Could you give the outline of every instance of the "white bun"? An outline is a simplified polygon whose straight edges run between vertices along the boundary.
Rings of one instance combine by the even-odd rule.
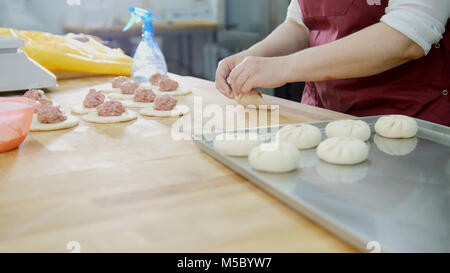
[[[320,130],[316,127],[308,124],[302,124],[298,125],[289,125],[282,128],[278,133],[279,140],[282,142],[288,142],[294,145],[299,149],[308,149],[316,147],[321,141],[322,137]]]
[[[371,131],[369,126],[366,122],[359,120],[339,120],[328,123],[325,129],[326,134],[328,138],[337,137],[354,137],[362,140],[363,141],[367,141],[371,135]]]
[[[248,156],[251,150],[261,144],[261,140],[259,138],[258,134],[254,133],[225,133],[216,136],[213,143],[215,149],[216,149],[227,155],[240,157],[244,156]]]
[[[407,116],[401,115],[390,115],[384,116],[379,118],[375,124],[375,131],[380,135],[384,137],[391,138],[410,138],[416,136],[418,129],[418,125],[416,121],[412,118]]]
[[[366,160],[368,156],[369,149],[366,143],[361,140],[357,138],[351,137],[336,137],[332,138],[329,138],[324,141],[318,146],[317,150],[317,154],[319,158],[329,163],[341,165],[352,165],[360,163]]]
[[[253,169],[260,171],[276,173],[280,173],[293,171],[299,167],[300,159],[300,153],[296,147],[290,143],[276,142],[274,143],[266,144],[262,144],[256,147],[250,152],[249,157],[249,162]]]

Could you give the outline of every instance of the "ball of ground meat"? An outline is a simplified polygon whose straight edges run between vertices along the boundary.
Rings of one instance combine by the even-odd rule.
[[[40,123],[51,124],[62,122],[66,120],[67,118],[60,109],[59,107],[55,107],[50,105],[42,105],[38,110],[37,114],[37,118]]]
[[[159,83],[159,87],[160,91],[173,91],[177,89],[179,85],[178,82],[175,81],[168,78],[166,79],[162,79]]]
[[[177,99],[174,98],[168,95],[160,95],[155,98],[154,104],[154,108],[155,110],[164,111],[168,111],[174,109],[177,104]]]
[[[123,94],[134,94],[135,90],[141,85],[137,82],[131,81],[127,81],[129,82],[124,82],[120,87],[122,95]]]
[[[94,89],[90,89],[83,102],[83,106],[86,108],[94,108],[102,104],[103,103],[105,99],[105,95],[101,93],[101,92]]]
[[[37,101],[41,100],[43,98],[47,99],[44,92],[41,90],[31,89],[27,91],[23,96],[31,99]]]
[[[119,116],[123,114],[126,110],[122,103],[118,101],[107,101],[102,104],[96,108],[99,116],[107,116],[105,117],[112,116]]]
[[[135,92],[134,98],[133,99],[135,102],[150,103],[154,101],[156,96],[152,90],[152,89],[140,87]]]
[[[53,102],[45,98],[41,98],[38,102],[38,104],[35,109],[34,112],[35,113],[37,113],[42,106],[52,106]]]
[[[162,74],[158,72],[154,74],[153,74],[149,80],[150,83],[154,85],[158,85],[158,84],[162,78],[167,77],[167,76],[162,75]]]
[[[124,76],[120,76],[115,78],[111,81],[112,88],[113,87],[114,88],[120,88],[120,87],[122,84],[131,80],[130,78]]]

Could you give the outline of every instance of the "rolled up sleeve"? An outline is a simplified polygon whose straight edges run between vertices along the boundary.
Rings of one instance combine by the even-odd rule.
[[[430,50],[432,45],[438,43],[442,38],[445,31],[445,26],[450,15],[450,0],[390,0],[385,15],[379,20],[399,31],[416,43],[421,46],[427,55]]]
[[[308,30],[308,28],[304,23],[301,14],[302,13],[301,10],[298,0],[291,0],[290,4],[287,10],[287,14],[286,18],[294,21]]]

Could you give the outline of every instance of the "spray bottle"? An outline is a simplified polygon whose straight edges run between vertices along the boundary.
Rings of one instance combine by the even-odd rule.
[[[163,74],[167,74],[167,67],[165,59],[160,48],[155,40],[152,13],[144,9],[131,6],[127,9],[131,12],[131,17],[128,23],[123,30],[124,32],[131,28],[136,23],[143,21],[142,36],[142,40],[138,46],[134,56],[132,70],[132,77],[135,81],[142,82],[147,82],[150,77],[157,72]]]

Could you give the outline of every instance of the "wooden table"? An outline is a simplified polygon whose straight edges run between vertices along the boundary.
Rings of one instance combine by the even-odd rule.
[[[192,141],[173,141],[170,134],[171,125],[177,119],[146,118],[140,117],[137,121],[116,125],[96,125],[83,122],[74,129],[44,133],[30,133],[19,149],[8,153],[0,154],[0,251],[65,252],[68,241],[80,242],[82,252],[330,252],[354,252],[353,248],[322,228],[247,181],[207,155],[198,150]],[[289,123],[344,118],[349,116],[272,97],[266,97],[270,103],[280,105],[280,123]],[[67,110],[69,105],[80,103],[88,87],[106,83],[111,78],[104,77],[61,81],[59,88],[49,95]],[[223,108],[234,102],[224,98],[216,91],[212,82],[189,77],[175,77],[187,88],[193,89],[194,94],[180,99],[180,103],[193,106],[194,96],[203,97],[204,104],[216,104]]]

